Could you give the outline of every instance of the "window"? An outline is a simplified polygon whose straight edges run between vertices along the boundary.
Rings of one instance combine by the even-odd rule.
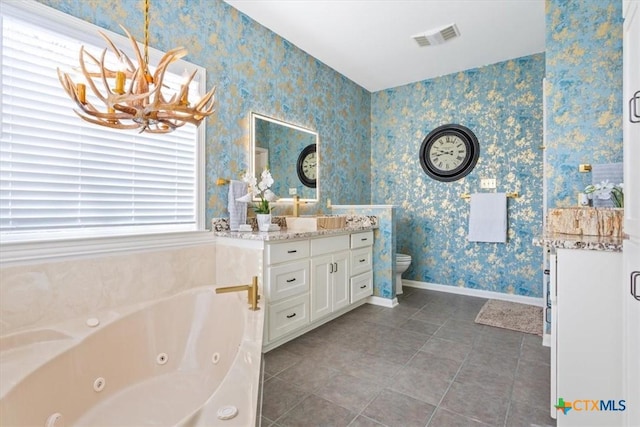
[[[186,125],[169,134],[155,135],[107,128],[83,122],[73,111],[74,105],[62,88],[57,77],[57,68],[67,71],[78,67],[78,53],[81,45],[98,57],[106,45],[98,35],[98,27],[36,3],[2,1],[1,8],[0,81],[1,85],[0,172],[0,237],[3,243],[73,237],[137,234],[198,230],[203,230],[202,202],[203,198],[202,173],[204,126]],[[204,95],[205,70],[181,60],[164,83],[178,86],[184,72],[197,68],[199,81],[192,83],[190,94]],[[107,34],[119,48],[128,48],[130,41],[122,36],[100,29]],[[150,48],[150,62],[155,65],[162,54]],[[96,105],[102,105],[91,92],[87,87],[87,98]]]

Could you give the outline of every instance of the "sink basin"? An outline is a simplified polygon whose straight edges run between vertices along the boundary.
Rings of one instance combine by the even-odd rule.
[[[321,230],[345,228],[346,224],[346,216],[302,216],[298,217],[288,216],[286,218],[287,230],[293,232],[309,232]]]

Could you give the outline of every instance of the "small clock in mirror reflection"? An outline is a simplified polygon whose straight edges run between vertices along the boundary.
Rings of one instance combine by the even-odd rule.
[[[317,170],[317,165],[316,144],[310,144],[303,149],[298,157],[297,166],[297,174],[301,182],[306,186],[312,188],[316,188]]]

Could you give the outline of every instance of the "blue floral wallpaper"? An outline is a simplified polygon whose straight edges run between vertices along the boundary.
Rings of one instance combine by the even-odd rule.
[[[588,0],[584,1],[546,0],[546,77],[547,129],[545,178],[547,183],[548,207],[577,205],[577,193],[583,190],[586,185],[591,183],[591,173],[578,173],[578,165],[582,163],[594,164],[622,162],[623,155],[621,118],[622,114],[622,6],[620,0]]]
[[[151,2],[150,45],[164,51],[181,45],[189,49],[188,61],[205,67],[207,71],[207,88],[216,86],[216,113],[207,119],[206,170],[206,225],[214,217],[227,216],[227,187],[214,185],[217,178],[239,178],[249,165],[250,127],[250,112],[254,111],[319,132],[323,180],[320,185],[320,203],[302,207],[303,211],[320,211],[329,197],[334,202],[360,203],[370,203],[370,93],[356,84],[220,0],[176,0]],[[118,24],[122,24],[139,40],[143,40],[143,2],[139,0],[112,0],[90,1],[66,0],[38,0],[43,3],[112,31],[123,34]]]
[[[302,213],[324,212],[327,200],[344,205],[364,204],[395,205],[397,250],[412,255],[414,262],[404,277],[418,281],[540,297],[542,252],[531,245],[532,238],[541,233],[543,180],[547,187],[548,207],[575,205],[576,195],[591,179],[576,170],[579,163],[609,163],[622,161],[621,101],[622,65],[621,5],[619,0],[546,0],[546,52],[374,93],[370,93],[220,0],[174,0],[151,2],[151,45],[162,50],[185,45],[189,51],[188,60],[207,68],[207,87],[217,86],[217,114],[207,119],[206,166],[206,220],[227,216],[227,188],[214,185],[217,178],[238,178],[249,164],[250,112],[253,111],[318,131],[321,164],[320,202],[302,207]],[[460,123],[472,129],[480,139],[481,155],[475,170],[463,180],[442,184],[424,175],[417,156],[423,138],[434,128],[445,123]],[[518,191],[522,197],[509,200],[509,240],[507,244],[467,243],[468,202],[460,198],[461,193],[480,191],[480,178],[497,178],[498,191]],[[118,24],[126,26],[137,38],[142,39],[143,13],[140,0],[37,0],[55,8],[121,34]],[[547,136],[543,178],[542,137],[542,80],[546,72]],[[392,295],[391,283],[377,287],[380,296]],[[288,208],[278,208],[274,214],[284,214]]]
[[[542,84],[545,62],[543,53],[529,56],[374,93],[372,97],[372,203],[399,205],[396,215],[397,251],[412,255],[412,266],[403,276],[408,279],[432,283],[537,297],[542,296],[540,275],[542,260],[541,252],[532,246],[532,239],[541,232],[542,216],[542,115]],[[429,178],[420,167],[418,155],[422,140],[432,129],[446,123],[458,123],[468,127],[477,135],[480,145],[480,156],[477,166],[467,177],[455,182],[443,183]],[[470,243],[466,238],[470,202],[459,197],[464,193],[479,192],[481,178],[497,178],[497,191],[520,192],[520,197],[508,201],[508,244]]]

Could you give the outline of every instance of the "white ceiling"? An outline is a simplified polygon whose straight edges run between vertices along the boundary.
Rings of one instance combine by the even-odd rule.
[[[545,45],[545,25],[544,0],[224,0],[229,4],[371,92],[385,89],[544,51]],[[453,23],[457,25],[462,36],[441,45],[420,48],[411,36]]]

